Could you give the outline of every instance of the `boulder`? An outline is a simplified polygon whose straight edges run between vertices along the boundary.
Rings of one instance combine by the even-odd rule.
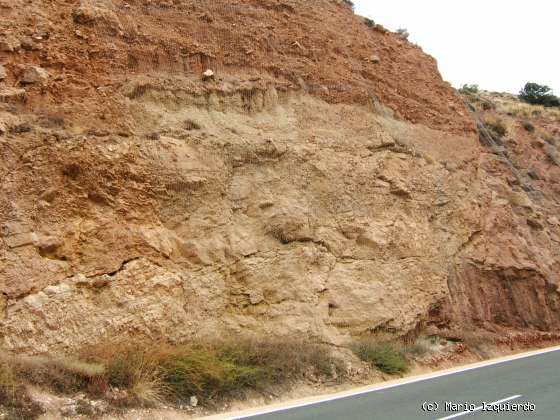
[[[39,50],[41,46],[37,44],[33,39],[29,37],[26,37],[21,40],[21,48],[26,51],[32,51]]]
[[[19,88],[14,88],[8,87],[10,88],[6,88],[0,89],[0,103],[22,103],[26,101],[27,97],[25,89]]]
[[[106,30],[114,36],[122,30],[122,26],[118,16],[114,11],[108,8],[99,6],[95,6],[88,4],[82,4],[73,11],[72,15],[75,23],[88,26],[96,26],[97,29],[102,29]]]
[[[37,66],[31,66],[26,68],[22,76],[21,82],[27,84],[38,84],[36,83],[42,84],[46,82],[49,78],[49,74],[46,70],[41,67]]]
[[[20,48],[21,44],[19,40],[18,39],[11,35],[7,35],[0,39],[0,51],[5,52],[14,52],[16,51]]]
[[[213,70],[209,69],[203,73],[202,78],[204,80],[210,80],[215,78],[215,74]]]

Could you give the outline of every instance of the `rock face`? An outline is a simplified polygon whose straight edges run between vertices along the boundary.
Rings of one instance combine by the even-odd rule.
[[[51,143],[29,158],[34,172],[20,171],[3,184],[13,205],[29,218],[4,226],[7,257],[13,260],[3,269],[4,291],[10,297],[4,326],[6,347],[35,351],[82,345],[116,335],[164,336],[177,341],[224,332],[289,335],[304,334],[339,343],[350,333],[362,333],[375,328],[413,329],[431,307],[446,298],[448,261],[476,226],[471,205],[463,209],[470,193],[461,180],[476,175],[467,163],[478,155],[478,147],[472,138],[454,136],[427,129],[419,129],[415,152],[410,147],[400,131],[411,129],[406,124],[384,119],[361,107],[328,104],[306,96],[282,96],[272,89],[254,101],[268,105],[247,115],[234,97],[218,96],[218,102],[227,100],[227,112],[217,111],[211,104],[164,107],[151,90],[135,100],[137,105],[162,115],[159,139],[91,137],[72,152],[76,139]],[[456,165],[468,168],[451,174],[429,153],[431,136],[463,150],[453,158]],[[465,222],[452,233],[437,227],[446,210],[459,213]],[[203,128],[188,131],[183,129],[186,116]],[[434,213],[434,203],[449,197],[439,216]],[[17,191],[31,189],[33,200]],[[42,227],[29,221],[39,216]],[[138,113],[139,123],[149,114]],[[36,178],[46,181],[37,186]]]
[[[538,110],[507,95],[494,95],[482,94],[474,100],[481,118],[497,121],[506,128],[507,133],[501,140],[502,145],[484,150],[479,159],[481,181],[487,187],[480,199],[485,206],[480,229],[464,247],[449,279],[451,301],[459,314],[459,319],[494,331],[503,332],[503,325],[542,331],[558,329],[560,319],[558,294],[559,232],[554,216],[559,210],[559,186],[560,166],[549,156],[541,142],[558,152],[560,145],[560,122],[558,113],[542,109]],[[528,115],[539,114],[533,121],[538,130],[527,131],[525,127]],[[494,105],[488,110],[485,101]],[[523,112],[514,111],[520,108]]]
[[[553,160],[544,160],[545,150],[526,147],[537,139],[524,132],[514,153],[548,175],[547,181],[531,181],[542,196],[525,192],[505,160],[480,144],[474,131],[475,123],[455,92],[441,80],[433,60],[395,34],[375,32],[338,1],[177,2],[164,8],[107,1],[74,3],[58,2],[56,14],[42,2],[21,3],[21,8],[42,7],[50,20],[37,22],[43,50],[66,65],[63,71],[40,52],[28,51],[30,61],[56,75],[46,86],[26,85],[25,100],[1,104],[0,121],[5,121],[6,133],[0,140],[0,338],[3,348],[32,353],[71,350],[119,335],[180,342],[236,333],[310,337],[341,345],[353,336],[381,330],[405,335],[427,326],[443,334],[478,328],[497,332],[558,329],[558,223],[550,223],[557,209],[559,188]],[[19,36],[15,16],[0,23],[4,32]],[[203,82],[199,76],[208,68],[217,69],[213,82]],[[0,57],[21,68],[20,56],[12,54]],[[343,35],[336,43],[328,42],[330,30]],[[373,52],[380,60],[369,71]],[[66,29],[50,34],[53,24]]]

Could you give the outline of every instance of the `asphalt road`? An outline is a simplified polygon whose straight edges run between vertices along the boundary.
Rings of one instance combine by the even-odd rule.
[[[265,420],[352,420],[375,419],[401,420],[414,419],[461,419],[526,418],[560,420],[560,350],[555,351],[439,377],[351,396],[280,411],[243,418]],[[509,404],[534,404],[519,411],[500,412],[484,410],[504,408]],[[488,404],[501,400],[503,405],[486,406],[482,409],[484,401]],[[446,406],[446,402],[464,405],[455,407]],[[475,411],[465,412],[467,408]]]

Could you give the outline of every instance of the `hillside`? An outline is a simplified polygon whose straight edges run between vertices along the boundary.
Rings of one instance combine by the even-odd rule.
[[[555,331],[558,324],[558,296],[557,292],[558,272],[558,222],[560,161],[558,157],[560,137],[560,113],[558,109],[526,104],[510,94],[480,92],[465,95],[465,100],[473,106],[481,133],[481,141],[485,146],[479,160],[479,172],[488,190],[487,201],[489,208],[482,220],[482,229],[473,239],[465,251],[470,268],[463,284],[455,283],[458,287],[451,293],[453,302],[467,307],[462,309],[463,315],[489,330],[503,332],[501,326]],[[472,296],[476,289],[484,298]]]
[[[101,343],[124,341],[176,345],[203,343],[228,336],[312,341],[342,355],[350,371],[361,362],[347,349],[353,341],[380,334],[408,342],[434,337],[450,345],[452,356],[480,339],[488,343],[537,345],[557,339],[560,324],[559,117],[554,111],[519,103],[515,97],[481,92],[462,98],[439,74],[436,61],[396,34],[370,27],[342,1],[298,0],[195,1],[191,0],[37,0],[0,0],[0,95],[0,347],[8,354],[70,356]]]

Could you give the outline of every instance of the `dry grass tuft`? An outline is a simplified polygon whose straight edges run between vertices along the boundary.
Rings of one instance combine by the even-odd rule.
[[[163,402],[168,394],[166,385],[163,380],[162,373],[157,361],[149,352],[147,346],[134,343],[114,342],[116,343],[104,343],[84,349],[81,353],[82,358],[91,362],[104,366],[104,373],[103,380],[107,387],[112,387],[128,390],[129,398],[120,400],[118,405],[131,406],[137,405],[144,406],[153,406]]]
[[[538,117],[550,121],[560,121],[560,109],[556,108],[545,107],[541,105],[533,105],[519,101],[518,99],[498,98],[493,98],[493,100],[497,106],[497,111],[512,116],[527,119]]]
[[[169,392],[169,387],[165,382],[160,370],[152,366],[139,366],[130,388],[131,393],[139,404],[145,406],[154,406],[164,403]]]
[[[26,388],[18,379],[10,365],[5,359],[3,354],[0,358],[0,415],[3,419],[10,420],[22,419],[29,420],[36,419],[43,413],[41,407],[30,398]]]
[[[495,139],[499,140],[506,136],[508,129],[505,122],[502,119],[492,115],[485,116],[484,122],[493,135]]]
[[[3,404],[6,400],[10,399],[13,395],[17,386],[13,373],[8,364],[3,361],[0,361],[0,404]]]
[[[104,374],[104,370],[103,365],[87,363],[75,359],[67,358],[53,358],[41,356],[10,356],[5,359],[13,371],[15,376],[19,378],[25,378],[26,383],[42,386],[53,390],[58,393],[62,393],[66,394],[76,392],[88,387],[89,383]]]

